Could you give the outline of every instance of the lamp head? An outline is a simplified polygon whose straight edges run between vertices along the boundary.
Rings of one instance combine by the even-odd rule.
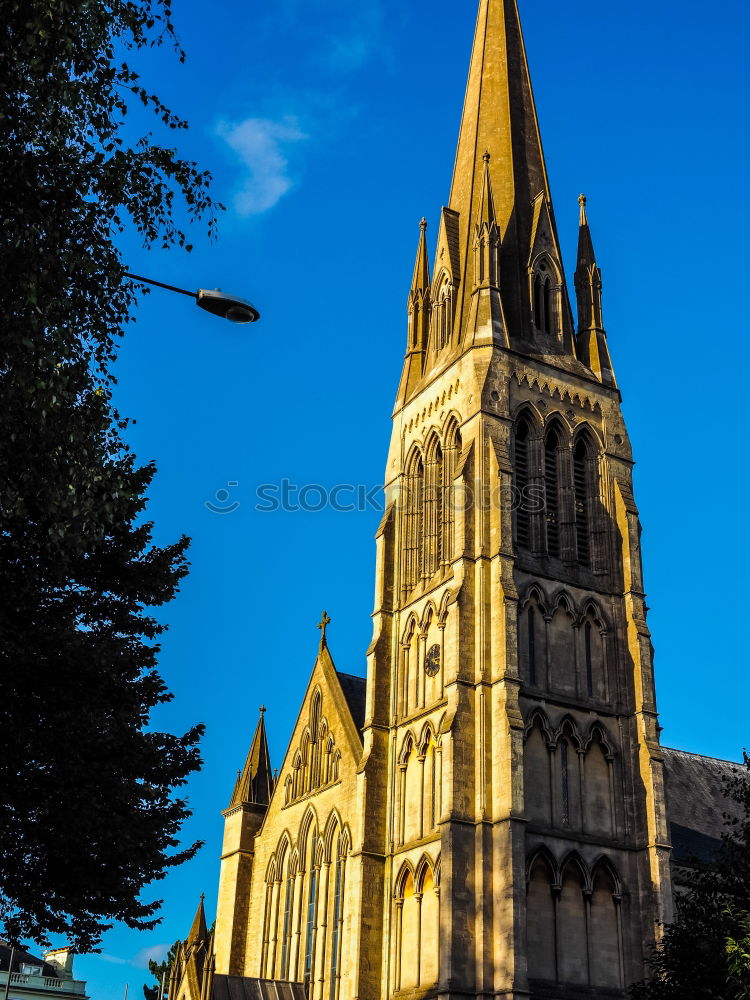
[[[250,302],[240,297],[227,294],[218,289],[212,290],[198,289],[196,296],[196,302],[198,306],[213,314],[237,324],[243,324],[255,322],[260,318],[260,313]]]

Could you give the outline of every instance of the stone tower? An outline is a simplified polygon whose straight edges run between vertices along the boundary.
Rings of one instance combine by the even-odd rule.
[[[578,330],[574,325],[515,0],[481,0],[449,202],[442,211],[432,269],[423,219],[409,295],[406,356],[397,395],[385,479],[387,506],[377,537],[374,631],[365,679],[336,671],[325,633],[330,619],[323,613],[319,650],[277,781],[272,780],[263,718],[227,809],[215,941],[209,956],[210,1000],[246,995],[333,1000],[500,997],[510,1000],[614,1000],[644,974],[644,961],[671,909],[669,843],[649,637],[641,574],[639,521],[632,490],[632,458],[602,316],[602,283],[582,196],[575,282]],[[179,993],[187,1000],[209,1000],[197,985]]]
[[[432,272],[423,220],[408,307],[407,351],[396,402],[386,474],[387,509],[378,534],[374,637],[369,652],[361,791],[363,894],[357,995],[376,998],[425,988],[445,996],[615,996],[643,974],[643,961],[671,907],[668,838],[649,634],[646,624],[631,453],[602,319],[601,281],[582,197],[575,285],[579,324],[575,333],[516,0],[481,0],[449,202],[442,211]]]

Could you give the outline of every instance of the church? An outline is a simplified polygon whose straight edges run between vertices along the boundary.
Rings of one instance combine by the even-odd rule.
[[[583,195],[579,200],[579,239],[574,281],[576,323],[566,281],[516,0],[480,0],[452,182],[431,259],[423,220],[407,304],[406,346],[385,473],[386,508],[376,538],[374,626],[365,679],[336,671],[323,614],[318,655],[284,759],[273,776],[262,717],[226,810],[216,928],[209,934],[201,906],[172,971],[170,1000],[370,1000],[491,997],[509,1000],[615,1000],[646,973],[646,960],[673,908],[673,888],[692,858],[709,853],[722,824],[721,773],[732,765],[661,747],[641,565],[639,519],[632,486],[633,460],[603,318],[602,283]]]

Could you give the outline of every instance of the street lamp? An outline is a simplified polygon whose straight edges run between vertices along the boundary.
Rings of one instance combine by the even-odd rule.
[[[201,289],[193,292],[138,275],[126,273],[125,277],[141,283],[153,285],[194,298],[197,305],[208,312],[237,324],[243,324],[255,322],[260,318],[260,313],[250,302],[240,297],[227,294],[218,289],[213,290]]]

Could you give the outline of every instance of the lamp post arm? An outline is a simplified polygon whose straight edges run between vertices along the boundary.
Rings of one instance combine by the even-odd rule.
[[[129,273],[125,273],[124,277],[143,283],[153,285],[197,299],[197,293],[151,279],[133,274]]]

